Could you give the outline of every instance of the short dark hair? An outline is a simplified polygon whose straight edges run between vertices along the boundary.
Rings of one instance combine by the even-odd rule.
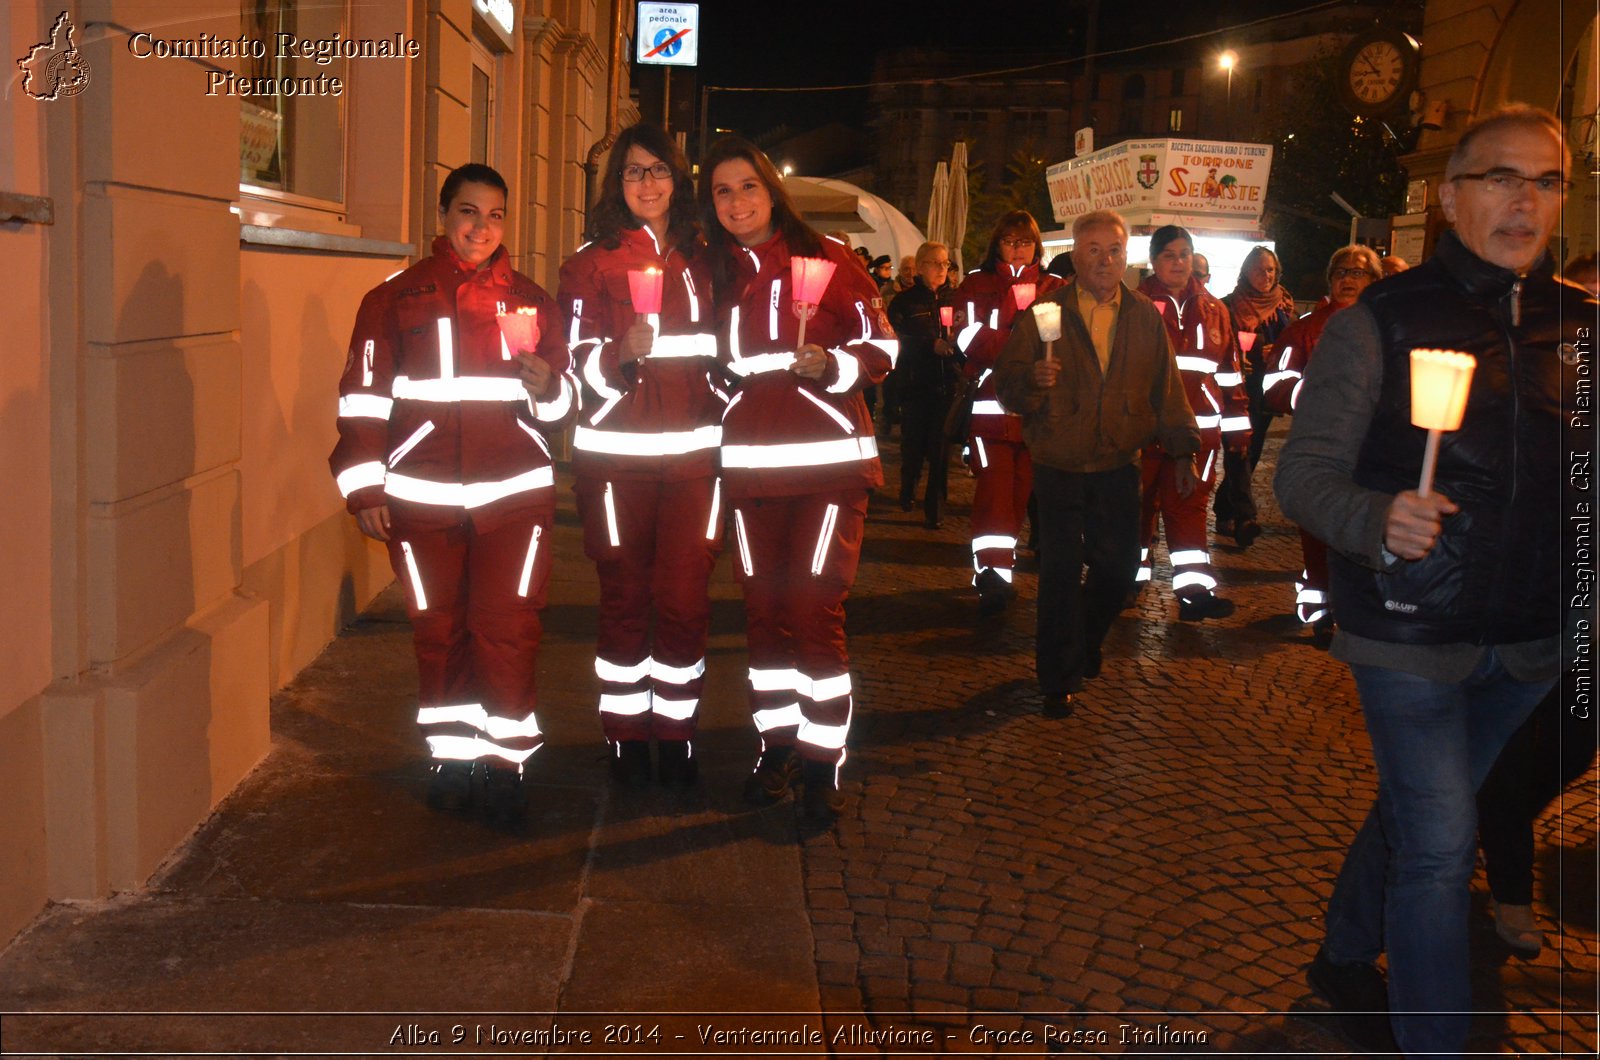
[[[637,123],[621,131],[611,148],[601,177],[598,197],[591,213],[587,237],[613,250],[620,245],[620,231],[639,227],[624,198],[622,174],[629,148],[637,146],[668,165],[672,172],[672,194],[668,212],[667,244],[686,253],[692,253],[697,233],[695,191],[687,160],[672,138],[656,126],[648,123]]]
[[[1524,103],[1516,102],[1502,106],[1471,123],[1455,145],[1446,166],[1445,177],[1447,181],[1455,179],[1464,169],[1473,144],[1484,135],[1512,126],[1522,126],[1541,129],[1549,132],[1562,144],[1564,159],[1570,169],[1571,152],[1567,145],[1564,131],[1558,119],[1547,110]]]
[[[439,208],[441,213],[447,212],[455,196],[462,184],[470,182],[482,184],[496,188],[509,199],[509,189],[507,183],[498,171],[487,165],[480,163],[469,163],[453,170],[449,173],[440,187],[439,200]]]
[[[996,223],[991,235],[985,257],[979,267],[979,271],[994,271],[1000,260],[1000,242],[1005,235],[1016,233],[1025,234],[1034,241],[1034,252],[1030,264],[1037,264],[1042,256],[1042,236],[1037,222],[1027,210],[1013,210],[1002,215]]]
[[[1166,225],[1157,229],[1150,237],[1148,256],[1152,262],[1169,244],[1180,239],[1188,243],[1192,253],[1194,246],[1194,242],[1191,233],[1185,228],[1178,225]]]

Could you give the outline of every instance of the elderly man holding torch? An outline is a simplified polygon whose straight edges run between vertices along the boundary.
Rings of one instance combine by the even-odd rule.
[[[1562,407],[1573,395],[1577,369],[1562,360],[1595,318],[1595,300],[1555,280],[1547,243],[1560,218],[1570,163],[1560,124],[1545,111],[1516,104],[1488,115],[1466,130],[1449,160],[1439,200],[1452,226],[1428,262],[1369,288],[1354,307],[1331,320],[1308,372],[1274,484],[1284,513],[1331,546],[1331,600],[1341,625],[1332,650],[1352,668],[1376,760],[1380,796],[1349,850],[1328,907],[1325,940],[1309,970],[1310,985],[1341,1014],[1347,1031],[1368,1047],[1383,1048],[1389,1030],[1404,1053],[1458,1056],[1465,1045],[1472,1006],[1468,923],[1475,845],[1474,793],[1506,740],[1550,688],[1561,668],[1560,532]],[[1412,364],[1416,348],[1440,348],[1468,355],[1476,361],[1456,430],[1425,419],[1426,391]],[[1372,962],[1388,951],[1388,984]]]
[[[996,392],[1004,407],[1023,416],[1022,430],[1035,467],[1034,488],[1039,510],[1041,558],[1035,662],[1047,717],[1071,715],[1084,680],[1099,675],[1102,641],[1135,580],[1139,560],[1140,450],[1157,440],[1176,463],[1177,490],[1186,497],[1197,487],[1193,458],[1201,442],[1162,318],[1149,299],[1124,285],[1128,227],[1118,214],[1101,210],[1080,215],[1073,223],[1075,283],[1042,297],[1017,321],[995,367]]]

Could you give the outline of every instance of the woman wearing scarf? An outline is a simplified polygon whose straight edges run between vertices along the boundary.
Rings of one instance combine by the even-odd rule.
[[[1274,356],[1279,334],[1295,320],[1293,297],[1279,282],[1282,267],[1276,253],[1264,246],[1256,246],[1245,256],[1234,291],[1222,301],[1230,313],[1246,374],[1245,383],[1250,414],[1251,436],[1248,452],[1225,451],[1223,479],[1217,488],[1213,506],[1218,534],[1231,534],[1241,548],[1247,548],[1261,533],[1252,492],[1252,479],[1274,415],[1262,402],[1262,380]],[[1248,351],[1244,349],[1245,340],[1253,342]],[[1253,341],[1241,338],[1253,334]]]
[[[1354,304],[1368,285],[1383,277],[1377,256],[1370,248],[1353,244],[1338,249],[1330,260],[1327,272],[1329,295],[1316,308],[1281,333],[1272,369],[1264,378],[1263,403],[1272,414],[1292,414],[1298,397],[1303,374],[1330,316]],[[1301,529],[1304,569],[1296,584],[1296,614],[1304,625],[1312,627],[1315,641],[1324,646],[1331,641],[1334,622],[1328,608],[1328,561],[1326,544]]]
[[[640,789],[651,779],[650,740],[656,740],[660,782],[669,786],[693,784],[699,770],[691,748],[704,676],[710,609],[707,583],[721,543],[722,519],[716,461],[725,396],[715,334],[708,265],[696,224],[693,185],[685,158],[662,130],[639,123],[622,131],[607,160],[587,244],[562,265],[558,296],[577,362],[592,393],[573,438],[575,485],[587,556],[596,564],[601,588],[595,666],[601,685],[599,712],[616,780]]]
[[[715,144],[703,162],[698,202],[712,261],[719,325],[729,370],[740,382],[723,420],[722,462],[727,502],[732,509],[737,548],[735,574],[745,593],[752,717],[761,737],[762,753],[745,786],[745,797],[756,804],[782,800],[798,775],[803,782],[805,815],[818,823],[832,822],[844,805],[838,787],[853,704],[842,607],[857,570],[869,492],[883,481],[872,425],[860,390],[882,380],[891,366],[892,334],[877,305],[878,291],[844,246],[818,236],[799,218],[770,159],[750,142],[731,136]],[[795,303],[795,260],[820,258],[834,266],[822,293],[806,306]]]
[[[1196,489],[1185,497],[1176,488],[1174,462],[1158,444],[1144,450],[1140,585],[1151,580],[1156,516],[1162,515],[1173,571],[1172,588],[1179,601],[1179,619],[1189,621],[1226,617],[1234,612],[1234,603],[1215,594],[1217,583],[1210,562],[1206,524],[1207,504],[1216,479],[1220,446],[1244,453],[1250,442],[1250,427],[1228,311],[1192,274],[1193,241],[1181,226],[1167,225],[1151,235],[1150,256],[1154,271],[1138,288],[1160,309],[1202,441],[1195,459],[1200,472]]]

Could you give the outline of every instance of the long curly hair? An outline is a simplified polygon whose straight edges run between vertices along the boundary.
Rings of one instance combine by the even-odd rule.
[[[687,255],[693,255],[698,233],[694,184],[686,158],[673,140],[658,127],[647,123],[637,123],[623,130],[610,150],[601,178],[599,195],[592,212],[586,237],[609,249],[619,247],[621,230],[642,227],[628,207],[624,196],[622,174],[630,147],[637,146],[668,165],[672,171],[672,193],[668,216],[667,244]]]
[[[771,198],[773,228],[783,236],[793,256],[819,256],[822,252],[821,238],[800,216],[784,186],[778,171],[764,152],[752,142],[737,136],[726,136],[712,145],[702,162],[698,194],[701,224],[706,241],[713,254],[713,274],[718,299],[731,298],[732,263],[738,247],[737,242],[723,227],[717,215],[713,198],[713,179],[716,169],[725,162],[742,159],[750,163]]]

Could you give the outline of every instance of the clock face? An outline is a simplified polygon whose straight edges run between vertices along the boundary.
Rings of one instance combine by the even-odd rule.
[[[1365,104],[1380,104],[1397,93],[1405,73],[1404,57],[1394,44],[1384,39],[1368,43],[1357,52],[1350,64],[1348,75],[1350,88],[1356,99]]]

